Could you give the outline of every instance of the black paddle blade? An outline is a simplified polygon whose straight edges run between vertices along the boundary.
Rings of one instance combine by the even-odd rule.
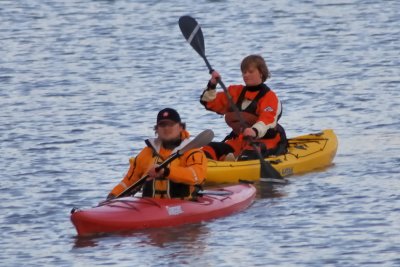
[[[205,48],[203,34],[200,26],[195,19],[189,16],[182,16],[179,20],[179,26],[184,37],[200,56],[204,58],[205,56]]]
[[[260,178],[269,178],[285,180],[283,178],[277,170],[273,168],[269,162],[265,160],[261,153],[259,148],[256,143],[253,140],[249,140],[249,141],[257,155],[260,161]]]
[[[274,178],[270,180],[272,181],[273,180],[277,180],[284,181],[283,177],[280,174],[277,170],[272,167],[270,163],[264,160],[260,162],[261,166],[260,167],[260,178]]]

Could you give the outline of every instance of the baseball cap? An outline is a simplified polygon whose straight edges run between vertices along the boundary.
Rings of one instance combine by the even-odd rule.
[[[166,120],[170,120],[179,123],[181,122],[181,119],[179,113],[174,109],[170,108],[166,108],[159,111],[159,112],[157,116],[157,124],[161,121]]]

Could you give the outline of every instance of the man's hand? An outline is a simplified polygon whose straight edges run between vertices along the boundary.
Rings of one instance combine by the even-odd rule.
[[[164,176],[165,170],[166,169],[162,168],[161,169],[157,171],[157,169],[159,165],[153,165],[148,172],[148,176],[147,180],[151,180],[155,178],[160,178]]]

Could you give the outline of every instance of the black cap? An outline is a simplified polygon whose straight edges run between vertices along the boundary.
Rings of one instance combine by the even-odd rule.
[[[169,120],[180,123],[181,121],[180,115],[178,113],[175,109],[169,108],[165,108],[158,113],[157,118],[157,125],[160,121],[165,120]]]

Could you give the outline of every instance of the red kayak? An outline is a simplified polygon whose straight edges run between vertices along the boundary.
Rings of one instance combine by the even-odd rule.
[[[127,197],[115,199],[96,207],[83,210],[72,210],[71,220],[75,227],[79,236],[84,236],[102,233],[108,233],[134,230],[148,228],[153,228],[173,226],[190,223],[194,223],[226,216],[245,209],[254,201],[256,190],[254,186],[249,184],[239,184],[231,186],[225,187],[214,190],[207,190],[203,191],[203,195],[194,201],[175,199],[159,199],[135,197]]]

